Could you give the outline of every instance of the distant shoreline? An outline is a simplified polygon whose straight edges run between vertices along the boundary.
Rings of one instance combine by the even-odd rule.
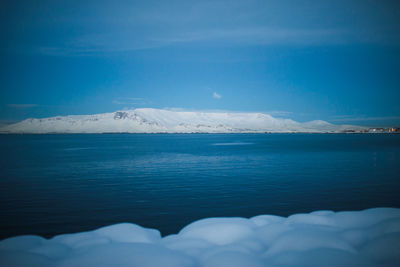
[[[393,135],[400,134],[400,132],[218,132],[214,133],[210,132],[153,132],[143,133],[121,132],[102,132],[98,133],[94,132],[78,133],[80,132],[62,133],[55,132],[43,133],[18,133],[0,132],[0,135],[96,135],[116,135],[120,134],[127,135],[131,134],[132,135],[145,135],[149,134],[156,135],[163,134],[168,135],[185,134],[183,135],[200,134],[219,134],[217,135],[224,134],[260,134],[348,134],[355,135],[353,134],[368,135],[380,135],[384,134]]]

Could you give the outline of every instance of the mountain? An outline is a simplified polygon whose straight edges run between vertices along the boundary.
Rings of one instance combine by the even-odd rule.
[[[346,130],[358,130],[363,128],[357,126],[335,125],[320,120],[301,123],[288,119],[279,119],[263,113],[227,113],[175,111],[147,108],[141,108],[139,109],[119,111],[111,113],[88,115],[80,115],[60,116],[38,119],[27,119],[23,121],[0,128],[0,133],[123,133],[220,133],[264,132],[340,132]]]

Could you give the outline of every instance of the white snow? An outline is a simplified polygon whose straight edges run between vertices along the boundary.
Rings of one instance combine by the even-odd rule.
[[[306,214],[295,214],[287,218],[270,215],[262,215],[251,218],[210,218],[197,221],[183,228],[178,234],[161,237],[159,230],[144,228],[134,224],[125,223],[104,227],[93,231],[61,235],[48,239],[37,236],[17,236],[0,241],[0,266],[52,266],[56,267],[65,266],[126,266],[145,267],[149,266],[182,267],[220,267],[301,266],[400,266],[400,208],[376,208],[361,211],[343,212],[319,211]]]
[[[0,133],[118,133],[122,132],[131,133],[222,133],[261,132],[339,132],[345,130],[354,130],[363,128],[356,126],[334,125],[324,121],[314,121],[303,123],[299,123],[289,119],[279,119],[263,113],[229,113],[207,112],[196,112],[176,111],[146,108],[141,109],[118,111],[112,113],[108,113],[91,115],[81,115],[61,116],[39,119],[29,119],[10,125],[0,128]]]

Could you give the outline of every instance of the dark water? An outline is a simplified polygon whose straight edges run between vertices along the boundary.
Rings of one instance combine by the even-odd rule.
[[[382,206],[400,207],[400,135],[287,134],[110,134],[106,135],[0,135],[0,220],[1,238],[23,234],[38,234],[48,237],[62,233],[89,230],[119,222],[131,222],[161,230],[164,235],[177,232],[185,225],[200,218],[216,216],[239,216],[248,217],[261,214],[289,215],[294,213],[325,209],[336,210],[354,210]]]

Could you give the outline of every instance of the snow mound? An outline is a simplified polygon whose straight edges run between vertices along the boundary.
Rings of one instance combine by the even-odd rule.
[[[375,208],[361,211],[343,212],[319,211],[306,214],[295,214],[287,218],[270,215],[262,215],[251,218],[209,218],[194,222],[183,228],[178,234],[161,237],[159,230],[144,228],[134,224],[125,223],[104,227],[93,231],[55,236],[50,239],[30,235],[13,237],[0,241],[0,266],[56,266],[97,266],[126,266],[145,267],[149,266],[178,267],[215,267],[310,266],[400,266],[400,208]]]

